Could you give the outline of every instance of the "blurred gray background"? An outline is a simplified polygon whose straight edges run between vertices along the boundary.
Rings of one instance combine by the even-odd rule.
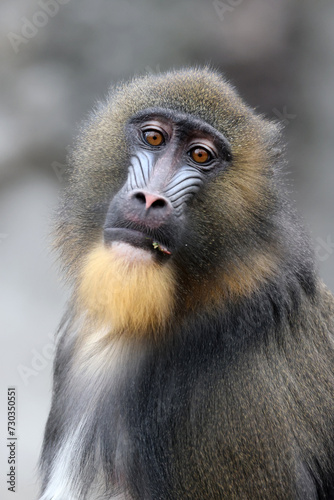
[[[2,0],[0,6],[1,101],[0,106],[0,279],[1,331],[0,497],[33,500],[37,494],[36,465],[51,397],[52,337],[62,314],[67,292],[61,284],[54,257],[50,253],[50,218],[62,186],[66,151],[74,136],[77,122],[84,118],[97,99],[103,98],[111,84],[138,74],[153,73],[186,65],[209,63],[225,73],[249,104],[268,117],[284,122],[289,164],[288,177],[292,192],[312,233],[321,274],[329,286],[334,289],[333,157],[334,147],[334,3],[329,1],[265,0],[168,0],[94,0]],[[17,493],[7,492],[6,403],[7,386],[17,387],[18,464]]]

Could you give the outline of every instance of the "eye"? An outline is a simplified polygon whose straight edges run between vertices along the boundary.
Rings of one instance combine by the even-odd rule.
[[[152,146],[158,146],[162,145],[165,141],[163,134],[160,131],[152,129],[148,129],[150,130],[145,130],[143,133],[143,137],[146,143]]]
[[[196,147],[192,149],[191,149],[188,154],[189,154],[193,161],[200,164],[209,162],[212,158],[212,156],[210,152],[205,149],[201,147]]]

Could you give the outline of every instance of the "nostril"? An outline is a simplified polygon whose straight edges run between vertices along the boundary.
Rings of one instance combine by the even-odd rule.
[[[152,208],[162,208],[166,206],[166,202],[165,200],[160,198],[160,199],[155,200],[151,205]]]
[[[134,197],[140,202],[144,204],[146,204],[146,199],[144,194],[139,192],[140,193],[136,193]]]

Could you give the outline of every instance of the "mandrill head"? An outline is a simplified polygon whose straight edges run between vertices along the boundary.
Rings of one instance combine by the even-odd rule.
[[[194,69],[138,78],[113,90],[105,103],[98,107],[83,128],[70,159],[73,168],[60,212],[56,242],[62,253],[66,269],[74,283],[74,297],[77,312],[116,335],[141,336],[154,336],[172,328],[174,322],[189,314],[204,313],[209,309],[223,307],[226,301],[239,301],[261,287],[276,274],[289,246],[282,236],[283,212],[288,211],[277,174],[279,128],[256,115],[242,101],[231,86],[218,74],[207,69]]]

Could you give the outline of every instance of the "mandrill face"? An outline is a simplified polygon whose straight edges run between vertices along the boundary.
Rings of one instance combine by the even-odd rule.
[[[166,329],[171,319],[198,308],[212,308],[227,298],[251,292],[259,283],[271,276],[277,266],[275,246],[278,240],[272,232],[270,218],[275,206],[275,194],[271,181],[269,150],[266,143],[274,140],[276,129],[253,114],[241,101],[228,84],[212,72],[194,70],[169,76],[139,79],[115,92],[106,105],[98,110],[84,130],[72,157],[74,168],[64,206],[58,241],[77,284],[79,309],[84,310],[96,321],[119,333],[151,334]],[[178,88],[186,82],[190,91],[181,99]],[[189,80],[192,71],[196,77]],[[259,231],[259,217],[262,223]]]
[[[124,185],[111,202],[104,227],[104,242],[124,241],[135,247],[144,249],[150,252],[153,258],[163,261],[179,251],[186,244],[181,237],[186,233],[187,223],[187,207],[194,196],[212,179],[228,166],[228,162],[231,158],[229,143],[225,137],[208,124],[190,116],[161,109],[143,110],[132,118],[126,126],[127,143],[131,145],[131,157],[129,162],[128,177]]]

